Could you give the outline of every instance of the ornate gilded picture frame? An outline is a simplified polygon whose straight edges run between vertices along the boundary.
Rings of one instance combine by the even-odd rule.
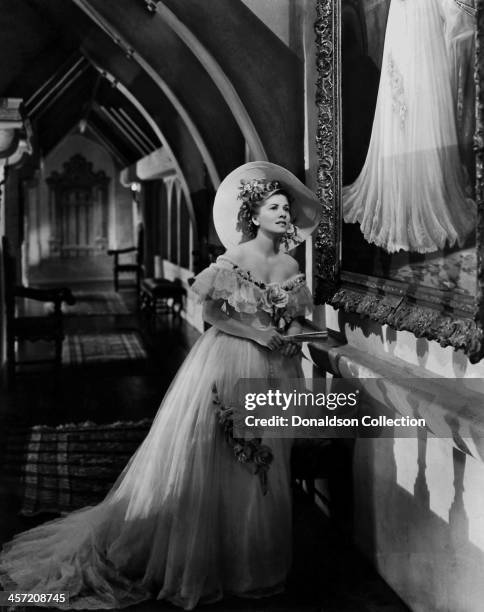
[[[482,86],[484,71],[484,0],[317,0],[317,102],[318,193],[323,211],[315,242],[316,301],[372,320],[465,351],[473,364],[484,356],[484,176],[484,97]],[[410,29],[400,38],[403,22]],[[415,36],[414,46],[407,36]]]

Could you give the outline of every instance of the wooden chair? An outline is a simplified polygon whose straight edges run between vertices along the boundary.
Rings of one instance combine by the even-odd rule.
[[[113,268],[114,288],[117,293],[119,289],[119,275],[123,273],[133,273],[135,276],[135,281],[138,295],[140,291],[141,278],[144,270],[143,263],[144,253],[143,255],[144,237],[144,232],[141,228],[138,233],[137,245],[121,249],[111,249],[107,251],[107,254],[114,257]],[[122,256],[131,253],[135,253],[135,262],[122,262],[121,260]]]
[[[7,237],[2,237],[3,263],[5,286],[6,317],[7,367],[7,383],[10,387],[13,384],[17,365],[53,362],[57,368],[62,364],[62,345],[64,338],[62,304],[72,305],[76,302],[69,288],[59,288],[37,289],[16,284],[16,264],[15,259],[11,254]],[[53,342],[55,346],[55,355],[53,359],[24,360],[18,361],[15,348],[16,342],[23,341],[35,342],[40,340]],[[16,298],[20,298],[54,304],[53,312],[40,316],[18,316]]]
[[[186,289],[184,288],[180,279],[176,279],[172,281],[162,278],[146,278],[142,280],[139,295],[139,306],[142,313],[148,314],[151,320],[155,319],[158,313],[171,313],[181,318],[181,312],[183,309],[186,296]]]

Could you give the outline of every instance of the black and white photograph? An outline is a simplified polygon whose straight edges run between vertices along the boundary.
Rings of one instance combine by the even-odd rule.
[[[211,612],[483,612],[484,602],[484,0],[0,0],[0,612],[23,612],[28,609],[153,612],[196,610]]]

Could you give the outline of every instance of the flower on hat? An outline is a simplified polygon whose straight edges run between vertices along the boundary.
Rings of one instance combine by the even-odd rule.
[[[269,195],[271,193],[282,188],[281,182],[255,178],[250,180],[245,179],[241,179],[240,183],[239,192],[237,196],[238,199],[248,203],[252,203],[259,202]]]
[[[289,251],[295,248],[304,241],[298,234],[297,227],[291,223],[289,226],[282,239],[282,241],[287,251]]]

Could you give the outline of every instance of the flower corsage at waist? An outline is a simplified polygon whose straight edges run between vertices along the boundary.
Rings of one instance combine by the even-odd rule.
[[[273,453],[269,446],[262,444],[262,438],[255,438],[247,439],[234,437],[233,409],[224,407],[220,400],[217,390],[215,383],[212,389],[213,399],[213,403],[217,410],[219,422],[223,429],[224,437],[226,441],[232,449],[235,457],[241,463],[254,465],[254,474],[258,476],[260,481],[263,495],[266,495],[268,490],[268,480],[267,473],[273,460]]]

